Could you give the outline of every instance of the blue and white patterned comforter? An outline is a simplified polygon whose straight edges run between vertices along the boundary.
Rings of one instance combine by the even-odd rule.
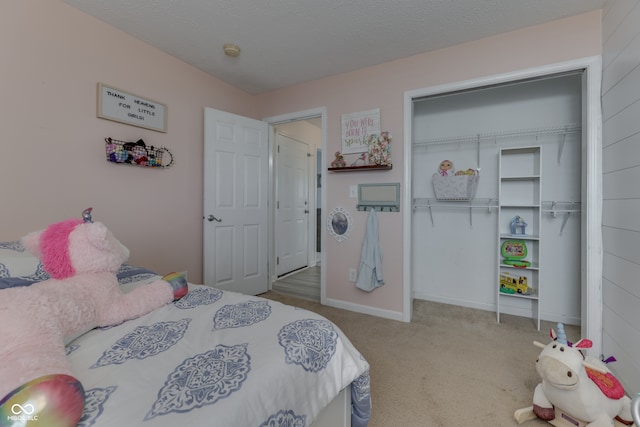
[[[74,372],[85,388],[87,400],[80,426],[221,426],[225,427],[266,426],[309,426],[325,406],[346,386],[352,385],[352,426],[367,426],[370,414],[369,365],[337,326],[315,313],[261,298],[190,284],[189,293],[185,298],[142,317],[114,327],[91,331],[70,343],[67,350]],[[144,275],[123,286],[137,286]]]

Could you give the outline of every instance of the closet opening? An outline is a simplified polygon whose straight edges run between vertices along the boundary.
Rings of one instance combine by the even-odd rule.
[[[405,94],[405,131],[410,135],[405,144],[409,212],[405,218],[409,240],[405,262],[411,297],[496,312],[498,321],[508,321],[509,315],[531,317],[535,327],[540,328],[540,320],[582,326],[583,332],[602,321],[595,312],[600,299],[595,295],[601,275],[593,277],[602,268],[597,256],[588,250],[589,246],[602,247],[594,219],[599,215],[598,170],[591,167],[600,164],[598,125],[599,107],[593,90],[599,74],[598,62],[586,61],[587,67],[568,64],[414,91]],[[512,228],[514,221],[520,228]]]

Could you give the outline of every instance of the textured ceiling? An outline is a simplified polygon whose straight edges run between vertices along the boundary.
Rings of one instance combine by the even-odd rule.
[[[256,94],[458,44],[465,42],[602,8],[606,0],[260,0],[62,0],[67,4],[99,19],[250,94]],[[223,52],[225,42],[240,45],[241,53],[237,58],[226,57]]]

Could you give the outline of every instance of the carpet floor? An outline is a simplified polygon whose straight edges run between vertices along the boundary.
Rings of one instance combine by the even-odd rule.
[[[541,330],[537,331],[531,319],[501,314],[501,323],[496,323],[496,313],[415,299],[412,323],[406,323],[324,306],[312,301],[268,291],[260,296],[317,312],[335,323],[350,339],[371,365],[372,417],[369,427],[518,426],[513,415],[515,410],[532,405],[533,390],[540,380],[535,370],[535,362],[540,350],[531,343],[535,340],[544,343],[549,342],[549,329],[556,326],[549,322],[542,322]],[[565,329],[569,340],[576,341],[580,338],[580,327],[567,325]],[[550,426],[536,418],[521,425],[526,427]]]

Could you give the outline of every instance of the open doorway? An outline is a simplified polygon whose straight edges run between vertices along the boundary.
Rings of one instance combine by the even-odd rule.
[[[322,111],[295,113],[286,117],[278,117],[264,120],[271,124],[271,140],[272,166],[271,181],[273,202],[270,211],[272,228],[270,248],[272,248],[270,289],[279,292],[316,301],[321,301],[322,289],[322,239],[321,226],[323,219],[322,173],[323,117]]]

